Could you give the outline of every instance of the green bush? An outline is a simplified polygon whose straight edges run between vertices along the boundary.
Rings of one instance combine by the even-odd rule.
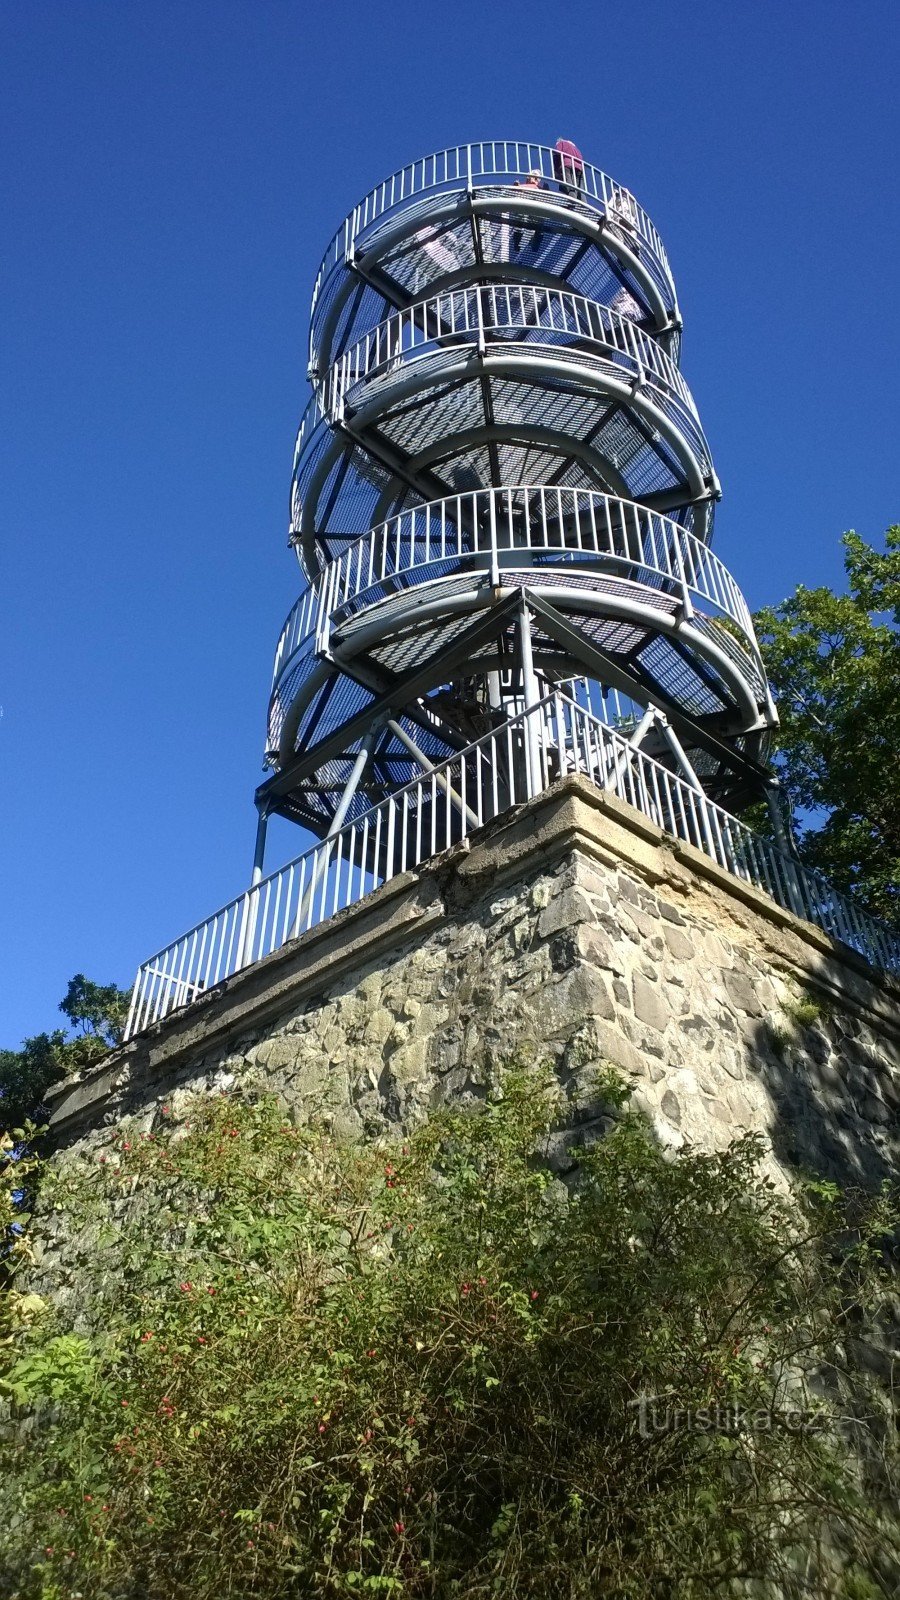
[[[834,1419],[849,1403],[844,1346],[880,1293],[879,1239],[893,1220],[885,1200],[851,1213],[826,1185],[791,1206],[760,1173],[760,1146],[748,1137],[720,1156],[689,1152],[667,1160],[620,1096],[611,1133],[582,1153],[578,1180],[567,1189],[533,1154],[561,1114],[551,1082],[513,1070],[480,1111],[442,1110],[403,1140],[358,1146],[290,1122],[272,1100],[198,1099],[178,1130],[120,1134],[103,1158],[70,1159],[44,1173],[41,1212],[57,1210],[84,1255],[87,1317],[49,1313],[20,1334],[1,1381],[10,1414],[0,1490],[0,1590],[21,1600],[167,1600],[286,1596],[509,1597],[661,1597],[888,1594],[897,1535],[875,1504],[891,1492],[892,1447],[883,1408],[842,1431]],[[828,1427],[747,1426],[746,1413],[818,1410]],[[645,1395],[667,1396],[695,1421],[654,1428]],[[835,1400],[812,1401],[801,1374],[816,1371]],[[723,1408],[738,1408],[742,1420],[723,1426]]]

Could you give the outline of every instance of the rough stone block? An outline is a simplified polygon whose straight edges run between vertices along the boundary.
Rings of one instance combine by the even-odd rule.
[[[628,913],[631,920],[646,948],[653,949],[661,954],[664,948],[663,940],[659,935],[657,926],[658,920],[653,918],[642,909],[630,907]]]
[[[635,972],[632,980],[634,1013],[639,1020],[659,1031],[665,1031],[669,1018],[669,1011],[661,985],[650,981],[640,973]]]
[[[731,1078],[739,1081],[745,1076],[742,1058],[731,1049],[726,1048],[719,1052],[717,1058],[718,1063]]]
[[[538,933],[541,938],[548,938],[562,930],[573,928],[582,923],[591,923],[594,918],[594,912],[587,894],[581,887],[573,886],[564,890],[552,899],[542,912],[538,920]]]
[[[670,921],[663,924],[663,935],[670,954],[675,961],[693,961],[696,954],[695,945],[688,935],[680,927],[673,925]]]
[[[878,1087],[885,1102],[894,1113],[900,1112],[900,1085],[888,1070],[879,1075]]]
[[[625,975],[625,965],[622,952],[606,930],[591,924],[582,924],[577,931],[577,950],[582,957],[593,965],[612,972],[619,978]]]
[[[877,1095],[869,1093],[862,1098],[859,1104],[860,1114],[868,1121],[883,1125],[891,1122],[891,1115],[884,1103]]]
[[[648,1073],[648,1060],[623,1035],[619,1030],[603,1020],[596,1020],[592,1030],[593,1040],[598,1062],[604,1062],[618,1068],[629,1077],[642,1078]]]
[[[630,878],[620,873],[616,881],[616,888],[619,897],[629,902],[633,906],[637,908],[640,904],[640,894],[638,885]]]
[[[554,984],[546,986],[541,992],[539,1016],[535,1020],[545,1028],[548,1037],[559,1037],[575,1030],[581,1022],[595,1018],[612,1019],[616,1013],[604,978],[594,968],[581,964],[567,973]]]
[[[576,857],[573,881],[591,897],[595,896],[602,900],[608,900],[611,894],[615,895],[616,883],[616,875],[599,867],[585,856],[580,854]]]
[[[739,970],[726,970],[724,974],[725,987],[732,1004],[740,1011],[751,1017],[761,1017],[767,1009],[749,978]]]
[[[666,1118],[677,1127],[681,1125],[681,1109],[678,1099],[671,1089],[667,1089],[662,1096],[660,1108]]]

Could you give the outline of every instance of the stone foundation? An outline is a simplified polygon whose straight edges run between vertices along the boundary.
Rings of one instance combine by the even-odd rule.
[[[655,827],[644,816],[580,779],[569,779],[455,849],[386,886],[121,1049],[81,1081],[62,1084],[55,1093],[51,1127],[56,1144],[99,1153],[127,1116],[148,1128],[164,1106],[176,1117],[189,1092],[251,1084],[275,1089],[299,1117],[326,1118],[349,1133],[372,1134],[395,1122],[415,1118],[446,1097],[480,1097],[493,1063],[514,1056],[554,1060],[572,1102],[571,1127],[561,1129],[552,1156],[562,1170],[572,1161],[570,1146],[590,1134],[594,1115],[589,1086],[599,1064],[612,1064],[629,1078],[661,1141],[720,1149],[744,1129],[765,1135],[774,1164],[873,1186],[896,1165],[900,1103],[900,984],[876,974],[851,952]]]

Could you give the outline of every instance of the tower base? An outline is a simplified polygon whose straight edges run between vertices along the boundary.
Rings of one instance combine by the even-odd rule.
[[[591,1100],[594,1069],[611,1063],[628,1079],[662,1142],[718,1149],[749,1128],[768,1140],[773,1170],[799,1167],[867,1186],[876,1185],[900,1157],[900,985],[692,848],[670,838],[640,813],[579,778],[569,778],[413,872],[404,874],[125,1045],[80,1082],[60,1084],[53,1097],[51,1136],[94,1158],[115,1138],[125,1117],[147,1131],[164,1106],[177,1118],[192,1092],[274,1089],[300,1119],[328,1119],[342,1133],[367,1138],[450,1097],[480,1101],[494,1065],[514,1056],[554,1062],[568,1093],[572,1116],[553,1138],[550,1158],[562,1173],[575,1162],[578,1144],[601,1130],[603,1112]]]

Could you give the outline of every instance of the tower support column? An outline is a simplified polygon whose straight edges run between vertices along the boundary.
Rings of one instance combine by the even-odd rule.
[[[525,719],[526,737],[526,781],[528,798],[532,798],[542,789],[542,773],[540,732],[537,721],[538,714],[533,708],[537,706],[539,698],[537,679],[534,670],[531,631],[531,616],[524,590],[521,595],[518,624],[523,701],[525,710],[530,713]]]
[[[251,888],[255,888],[261,880],[264,874],[264,860],[267,834],[268,812],[261,806],[259,810],[251,879]]]

